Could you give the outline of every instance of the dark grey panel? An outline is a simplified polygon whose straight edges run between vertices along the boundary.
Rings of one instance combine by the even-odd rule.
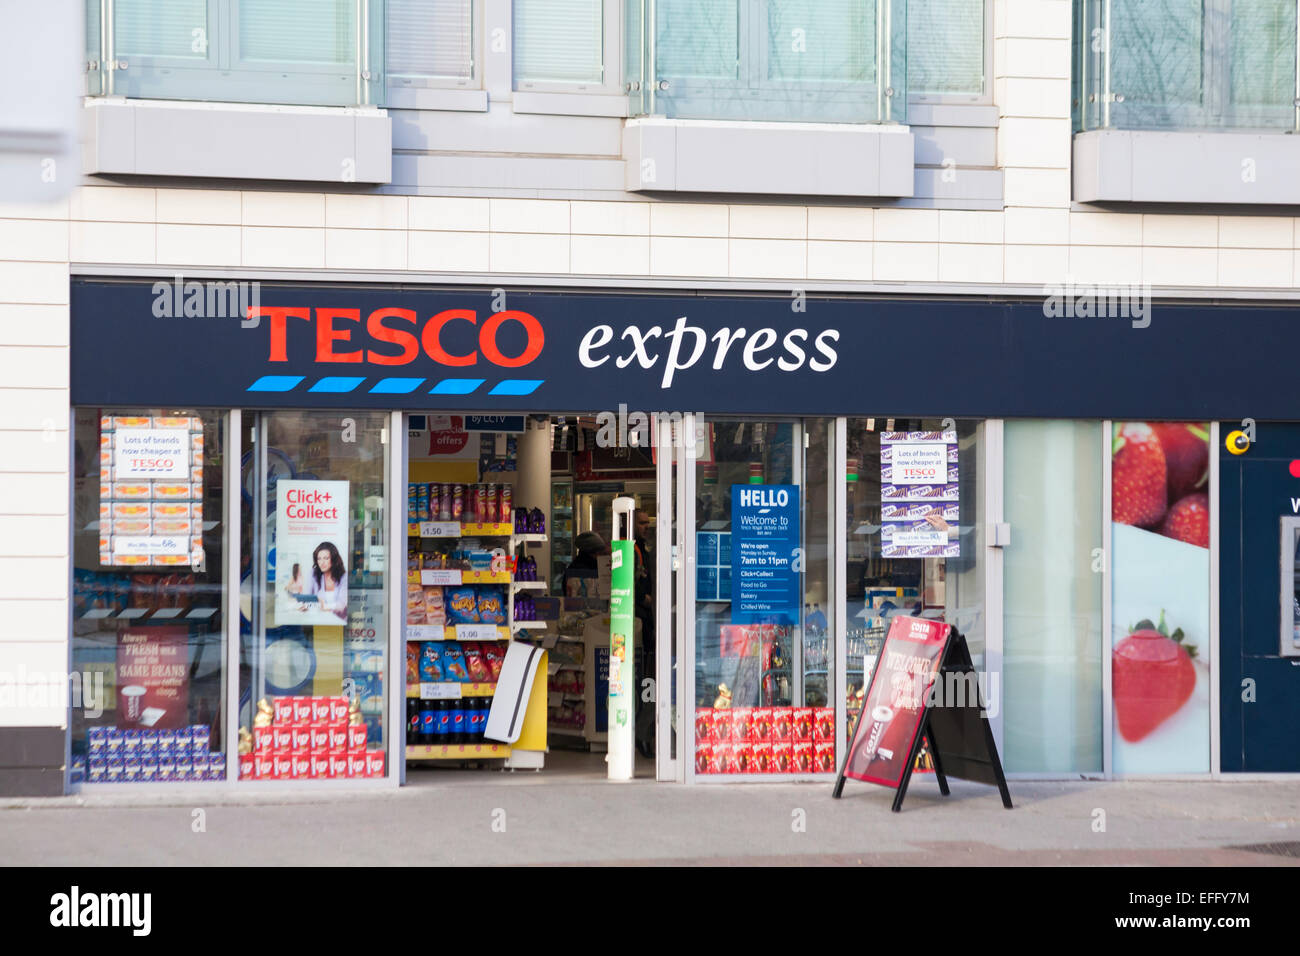
[[[5,769],[24,768],[61,767],[64,761],[66,730],[60,727],[2,727],[0,731],[0,767]]]
[[[60,796],[64,794],[65,780],[63,770],[58,768],[36,769],[8,769],[0,768],[0,797],[45,797]]]

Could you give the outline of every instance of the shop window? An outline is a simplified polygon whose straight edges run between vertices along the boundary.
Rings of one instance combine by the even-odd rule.
[[[239,685],[240,780],[383,777],[390,722],[386,694],[388,614],[384,591],[389,561],[385,509],[389,485],[386,449],[387,416],[378,413],[285,411],[245,416],[241,438],[241,554],[245,561],[240,588],[241,638]]]
[[[1111,662],[1114,729],[1112,767],[1113,773],[1206,772],[1210,771],[1210,501],[1208,491],[1209,423],[1115,422],[1111,439],[1111,575],[1112,625]]]
[[[1006,769],[1010,772],[1061,773],[1100,773],[1103,769],[1102,655],[1103,569],[1103,474],[1098,448],[1104,431],[1099,421],[1008,421],[1004,427],[1004,509],[1012,531],[1011,545],[1004,550],[1004,660],[1003,721]]]
[[[73,783],[224,781],[230,734],[223,719],[226,681],[224,629],[227,589],[223,562],[229,542],[223,517],[224,414],[181,409],[81,409],[74,410],[72,663],[75,675],[70,723]]]
[[[833,568],[830,461],[832,421],[774,422],[723,419],[707,423],[708,445],[696,463],[696,579],[694,583],[696,722],[696,772],[702,774],[754,774],[831,772],[835,770]]]
[[[867,686],[893,616],[910,615],[943,620],[964,634],[977,669],[984,671],[984,590],[981,531],[983,516],[981,478],[983,466],[982,422],[874,417],[847,419],[846,581],[847,623],[846,697],[848,720],[841,739],[846,739],[862,706]],[[996,677],[988,674],[980,689],[987,708],[997,707]],[[918,769],[932,768],[924,749],[918,759]]]

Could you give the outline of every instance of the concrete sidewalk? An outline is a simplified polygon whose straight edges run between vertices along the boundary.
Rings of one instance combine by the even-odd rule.
[[[832,800],[830,784],[750,784],[690,787],[644,781],[612,785],[593,772],[504,774],[496,771],[412,771],[409,785],[396,791],[281,794],[240,791],[189,799],[173,795],[127,794],[0,802],[0,840],[6,863],[21,865],[417,865],[678,863],[808,865],[813,864],[1174,865],[1254,866],[1300,864],[1300,785],[1290,782],[1011,782],[1015,810],[1004,810],[994,788],[953,780],[951,797],[942,798],[932,779],[914,781],[901,814],[890,813],[891,791],[849,781],[843,800]],[[195,832],[196,810],[202,810],[203,832]]]

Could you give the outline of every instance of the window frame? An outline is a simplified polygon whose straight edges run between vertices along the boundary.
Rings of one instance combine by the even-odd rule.
[[[477,91],[483,89],[484,34],[485,30],[484,3],[480,0],[466,0],[470,5],[470,18],[471,36],[470,47],[471,69],[469,78],[415,74],[395,73],[390,70],[388,60],[388,39],[389,23],[388,16],[393,0],[387,0],[385,7],[384,29],[385,33],[385,84],[387,96],[385,102],[391,104],[392,93],[410,90],[456,90]],[[400,78],[401,82],[394,82],[394,78]]]

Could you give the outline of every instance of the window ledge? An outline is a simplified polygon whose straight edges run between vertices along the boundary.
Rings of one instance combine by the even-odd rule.
[[[460,112],[486,112],[488,108],[488,93],[484,90],[441,88],[394,87],[390,85],[387,92],[387,107],[391,109],[403,109]]]
[[[1277,132],[1261,132],[1096,130],[1075,134],[1073,145],[1075,201],[1080,203],[1109,202],[1266,205],[1300,205],[1300,180],[1294,173],[1300,166],[1300,136]]]
[[[624,117],[628,116],[627,99],[625,95],[582,93],[520,91],[513,91],[513,109],[514,113],[612,117]]]
[[[85,173],[326,182],[390,183],[391,179],[392,134],[388,113],[374,107],[328,107],[147,100],[96,97],[85,99],[86,116]]]
[[[676,120],[645,116],[625,123],[622,152],[626,165],[626,186],[629,191],[807,195],[905,198],[914,195],[914,137],[907,126]]]

